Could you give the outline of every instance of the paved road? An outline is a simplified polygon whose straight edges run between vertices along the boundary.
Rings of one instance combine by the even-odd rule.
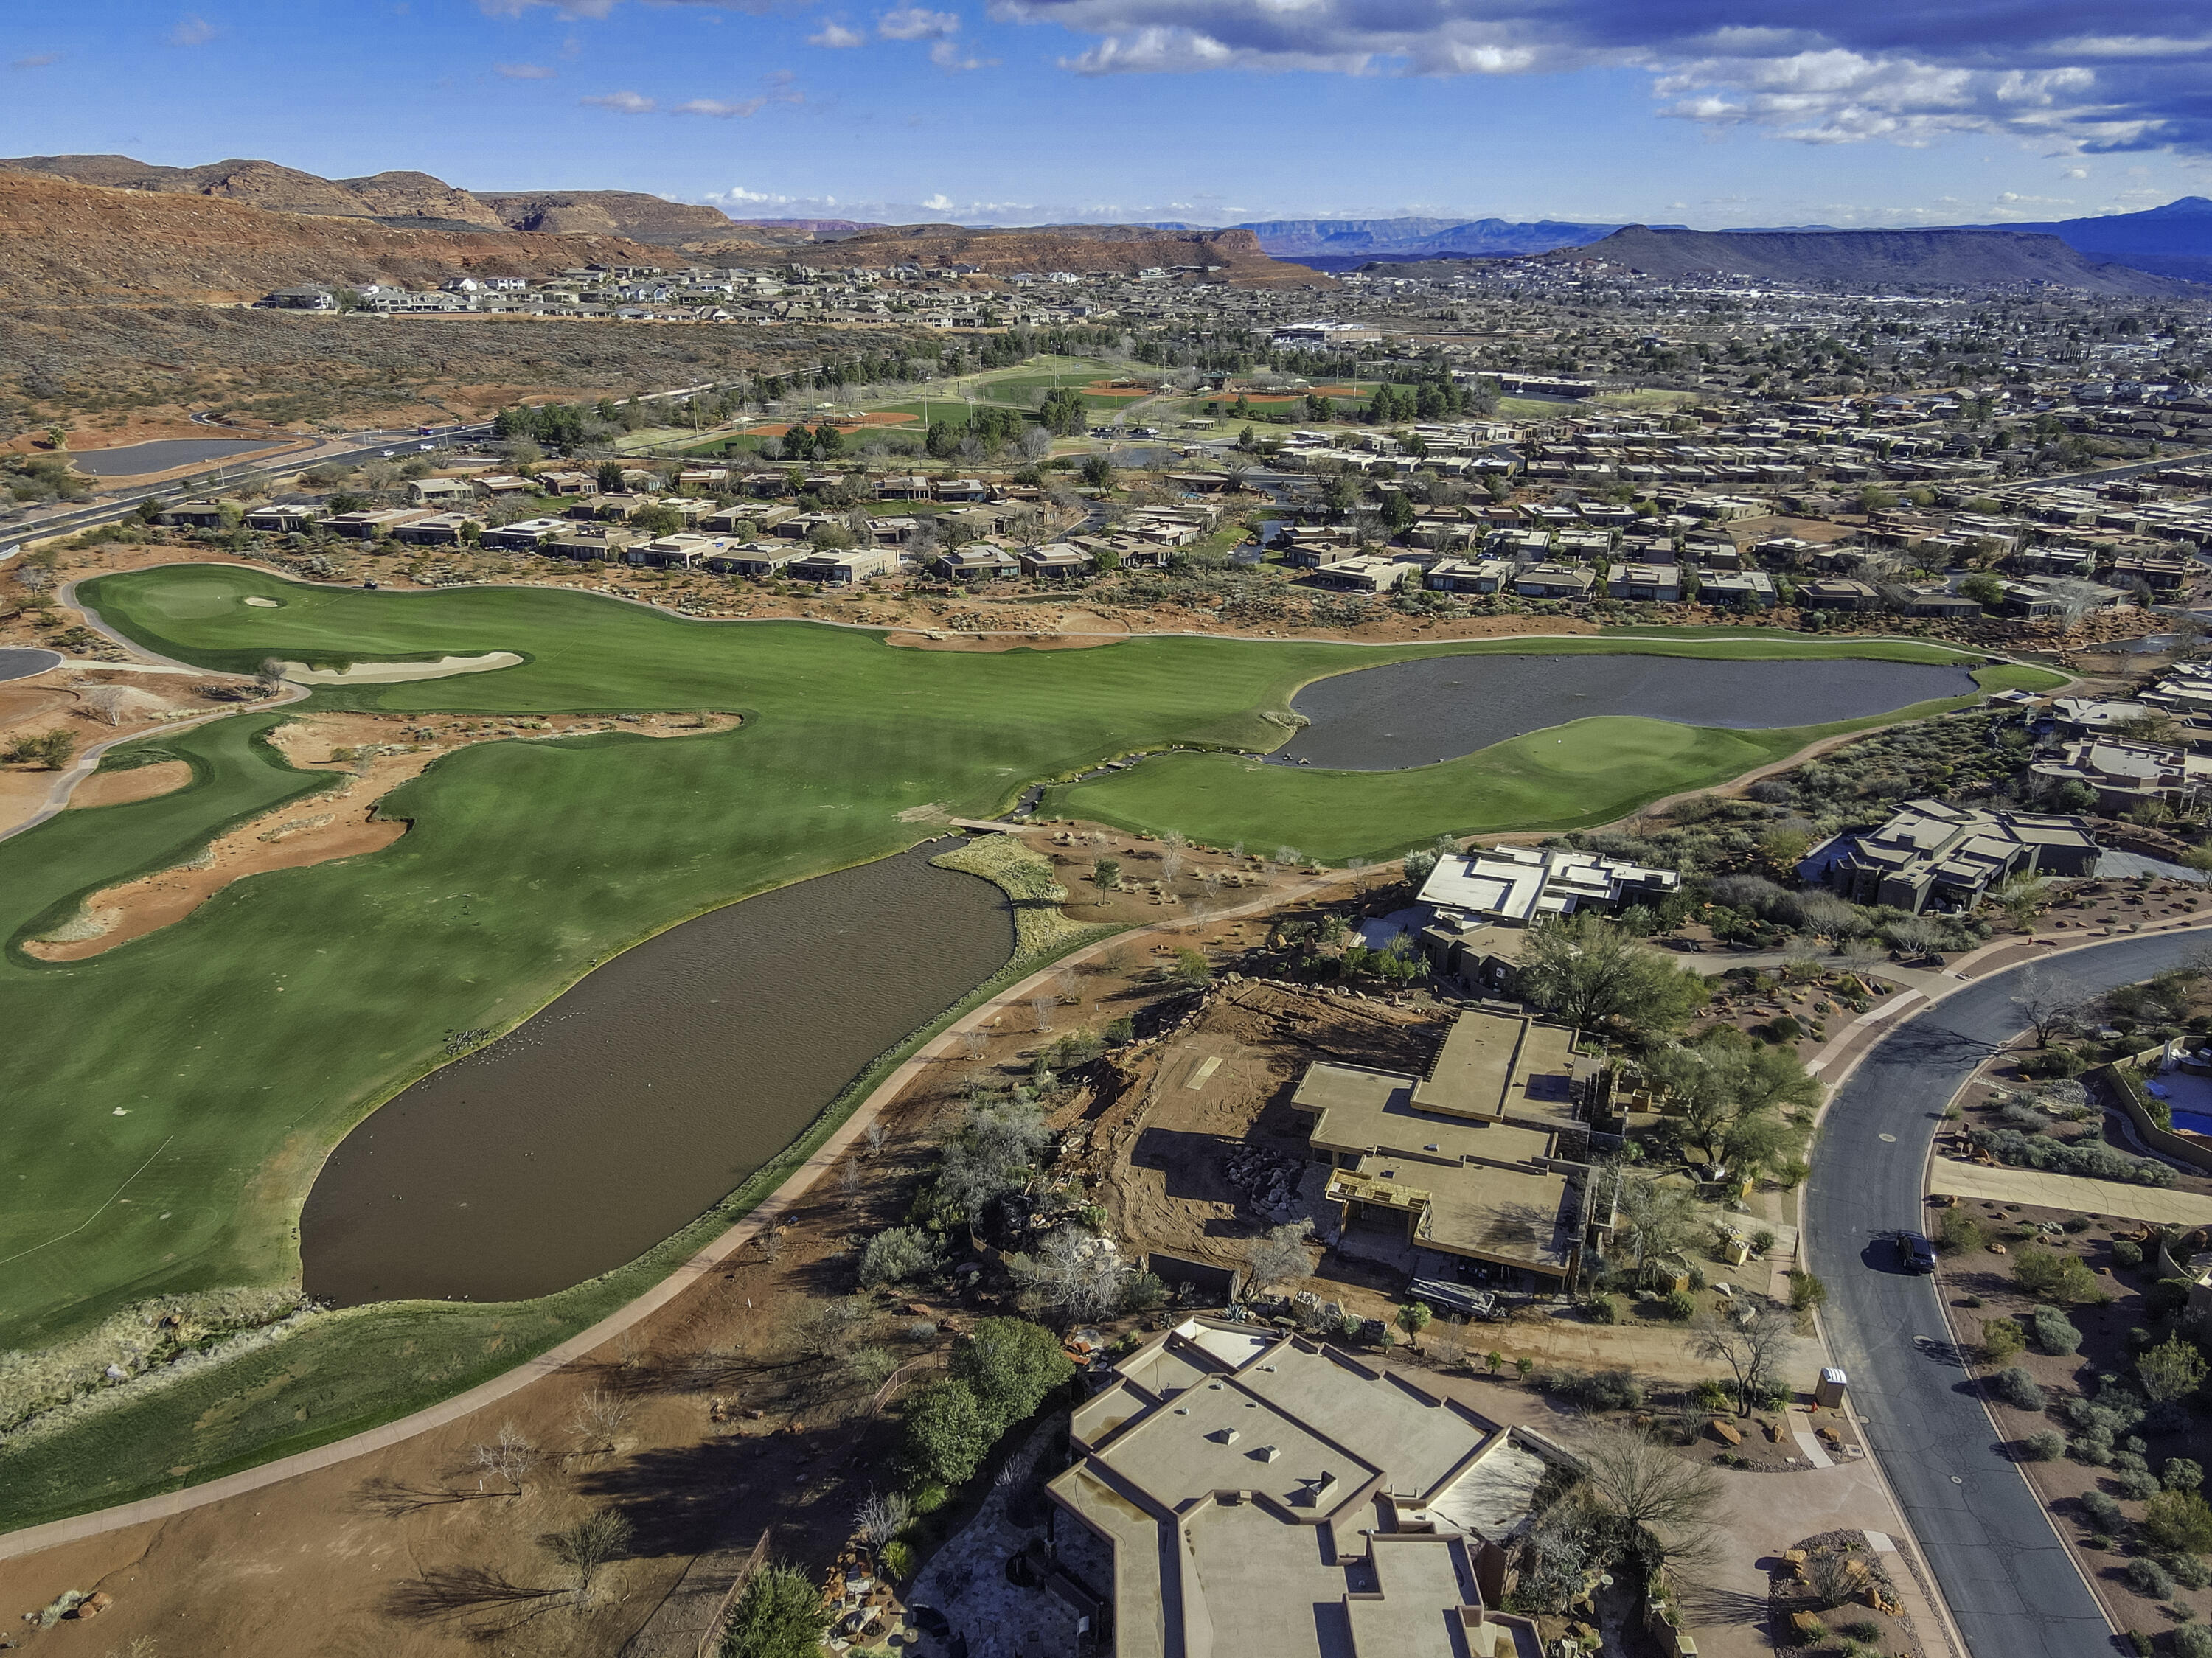
[[[2011,1003],[2017,970],[1973,982],[1882,1038],[1844,1084],[1828,1111],[1804,1214],[1813,1267],[1830,1291],[1823,1321],[1875,1450],[1976,1658],[2112,1658],[2112,1637],[2099,1606],[2052,1531],[2033,1492],[1994,1439],[1990,1421],[1965,1377],[1930,1280],[1899,1274],[1882,1232],[1921,1225],[1925,1160],[1943,1108],[1965,1078],[2023,1023]],[[2093,946],[2062,956],[2050,968],[2089,989],[2135,981],[2182,962],[2203,947],[2200,932],[2189,931]]]
[[[208,481],[204,475],[146,485],[127,486],[117,493],[102,495],[94,504],[0,524],[0,557],[33,540],[67,535],[125,517],[148,498],[181,499]],[[251,459],[218,463],[228,486],[257,479],[271,479],[314,465],[343,465],[376,459],[387,452],[412,452],[414,445],[428,441],[443,448],[462,446],[492,430],[489,424],[471,427],[428,440],[409,434],[354,434],[345,447],[332,450],[295,452],[274,461],[257,462]]]
[[[94,477],[124,477],[143,476],[201,463],[232,459],[294,443],[295,440],[287,434],[271,437],[157,440],[122,447],[70,452],[69,459],[76,471]]]

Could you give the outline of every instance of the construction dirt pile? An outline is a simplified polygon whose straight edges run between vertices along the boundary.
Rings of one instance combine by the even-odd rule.
[[[1225,1266],[1240,1265],[1249,1241],[1269,1226],[1305,1217],[1310,1201],[1303,1191],[1310,1166],[1304,1121],[1289,1103],[1307,1067],[1319,1060],[1417,1073],[1425,1071],[1446,1027],[1437,1010],[1255,981],[1225,982],[1173,1027],[1110,1056],[1090,1094],[1072,1108],[1057,1175],[1080,1175],[1111,1217],[1111,1231],[1135,1254],[1156,1250]]]

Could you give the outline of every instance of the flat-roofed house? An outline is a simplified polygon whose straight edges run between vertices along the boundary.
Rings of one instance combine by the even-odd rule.
[[[393,527],[390,532],[393,539],[408,544],[448,546],[460,545],[465,539],[465,529],[481,523],[473,514],[462,512],[444,512],[414,517],[410,521]]]
[[[1416,902],[1430,918],[1417,936],[1423,954],[1437,973],[1483,993],[1510,990],[1518,969],[1529,926],[1587,910],[1610,914],[1632,905],[1656,903],[1680,889],[1680,872],[1566,848],[1533,848],[1507,846],[1444,854],[1425,880]]]
[[[429,515],[417,510],[401,508],[386,508],[338,514],[325,520],[324,527],[335,534],[355,539],[369,540],[382,535],[395,534],[399,527]]]
[[[480,544],[486,548],[507,550],[536,551],[548,537],[564,532],[573,527],[568,521],[558,518],[539,517],[519,520],[507,525],[486,529],[480,537]]]
[[[1942,911],[1969,909],[1994,887],[2016,874],[2032,872],[2065,877],[2094,876],[2102,851],[2082,817],[1960,807],[1923,799],[1909,802],[1877,829],[1839,836],[1811,853],[1803,866],[1854,902],[1882,905],[1917,914],[1931,907]]]
[[[722,543],[702,560],[705,568],[715,573],[760,579],[772,576],[804,555],[805,550],[787,542],[757,540],[741,544]]]
[[[410,505],[434,508],[445,508],[475,501],[479,493],[471,481],[459,478],[427,477],[411,480],[408,485]]]
[[[1528,1532],[1540,1486],[1578,1467],[1572,1455],[1532,1430],[1499,1427],[1413,1376],[1373,1364],[1305,1338],[1218,1320],[1192,1317],[1144,1343],[1117,1364],[1112,1382],[1074,1409],[1068,1430],[1073,1465],[1048,1483],[1051,1587],[1091,1620],[1091,1652],[1126,1658],[1541,1658],[1545,1649],[1531,1620],[1500,1610],[1510,1577],[1511,1548]]]
[[[1514,591],[1522,597],[1573,600],[1587,598],[1595,580],[1595,569],[1573,568],[1553,563],[1538,563],[1522,570],[1514,583]]]
[[[1572,1031],[1522,1016],[1474,1010],[1459,1015],[1425,1078],[1329,1060],[1310,1066],[1290,1104],[1309,1120],[1310,1157],[1329,1169],[1323,1197],[1340,1206],[1341,1235],[1368,1223],[1402,1229],[1406,1244],[1484,1265],[1493,1282],[1555,1291],[1570,1288],[1578,1274],[1583,1248],[1585,1165],[1560,1153],[1565,1138],[1586,1145],[1583,1102],[1601,1062],[1576,1051]]]
[[[1055,543],[1029,548],[1018,556],[1024,574],[1032,577],[1053,577],[1066,578],[1086,575],[1091,571],[1093,561],[1086,550],[1066,543]]]
[[[1623,564],[1613,567],[1608,573],[1606,589],[1609,597],[1636,602],[1674,603],[1680,598],[1680,586],[1678,568],[1670,565]]]
[[[635,533],[617,525],[603,524],[569,525],[542,543],[539,550],[546,556],[583,562],[618,560],[625,548],[638,538]]]
[[[1411,564],[1380,556],[1362,554],[1325,564],[1313,570],[1304,580],[1308,585],[1326,589],[1366,594],[1377,594],[1395,591],[1410,576],[1419,576],[1419,571]]]
[[[313,502],[274,503],[254,509],[246,514],[245,522],[247,527],[257,531],[276,533],[303,533],[312,530],[327,513],[327,508]]]
[[[841,550],[823,550],[808,553],[787,565],[785,574],[794,580],[843,586],[896,573],[900,558],[895,549],[857,548]]]
[[[984,543],[973,543],[940,555],[929,565],[930,574],[940,580],[956,581],[994,580],[1009,579],[1020,574],[1020,562],[1003,547]]]
[[[1426,571],[1423,585],[1431,591],[1484,594],[1496,593],[1512,581],[1515,568],[1510,561],[1501,559],[1474,561],[1445,559]]]
[[[696,567],[709,552],[718,550],[723,544],[714,537],[695,533],[678,532],[649,541],[635,543],[623,550],[623,559],[631,565],[665,568],[689,569]]]
[[[164,509],[161,514],[163,522],[173,526],[206,529],[222,527],[223,521],[222,507],[228,506],[244,512],[244,502],[197,499],[177,503]]]

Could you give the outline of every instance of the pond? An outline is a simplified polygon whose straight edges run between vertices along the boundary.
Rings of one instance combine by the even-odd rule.
[[[997,886],[928,863],[950,843],[939,841],[890,859],[777,890],[691,920],[611,960],[506,1036],[421,1080],[365,1119],[328,1158],[303,1209],[300,1232],[307,1291],[338,1306],[406,1297],[489,1301],[534,1297],[624,1264],[697,1218],[792,1141],[869,1063],[1006,965],[1015,946],[1011,905]]]
[[[1440,656],[1358,670],[1317,681],[1297,694],[1291,708],[1312,722],[1268,757],[1274,763],[1356,770],[1398,770],[1456,757],[1527,732],[1595,715],[1637,715],[1677,723],[1743,729],[1806,726],[1863,717],[1978,689],[1967,669],[1855,659],[1742,661],[1629,654],[1540,656],[1498,654]]]

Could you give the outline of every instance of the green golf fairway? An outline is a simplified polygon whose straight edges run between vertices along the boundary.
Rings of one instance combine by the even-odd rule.
[[[0,1215],[0,1327],[11,1347],[47,1345],[126,1303],[161,1291],[294,1278],[297,1212],[326,1153],[364,1113],[439,1062],[452,1031],[512,1026],[605,957],[684,919],[775,885],[897,852],[933,831],[898,814],[933,804],[966,817],[1000,811],[1030,781],[1070,775],[1115,754],[1175,744],[1265,750],[1285,733],[1262,717],[1315,677],[1414,655],[1528,650],[1525,640],[1389,648],[1149,637],[1091,650],[969,654],[895,649],[871,633],[794,623],[710,625],[563,590],[476,588],[408,595],[306,586],[243,566],[177,566],[88,581],[83,600],[149,648],[210,666],[250,667],[271,655],[324,662],[518,652],[522,666],[439,680],[323,689],[313,705],[388,710],[743,710],[744,727],[717,735],[496,742],[449,756],[386,802],[412,831],[376,854],[240,881],[181,922],[78,964],[44,965],[11,949],[0,968],[0,1011],[11,1031],[3,1144],[9,1197]],[[1258,767],[1232,756],[1176,756],[1056,796],[1060,809],[1334,858],[1396,852],[1443,831],[1595,822],[1660,794],[1732,776],[1825,732],[1717,732],[1634,720],[1592,720],[1553,756],[1541,733],[1418,772],[1343,774]],[[195,766],[191,786],[147,802],[66,813],[0,846],[0,932],[16,942],[54,926],[88,892],[134,872],[187,859],[227,824],[320,786],[253,740],[280,715],[258,713],[150,740]],[[1942,647],[1763,635],[1715,641],[1547,639],[1541,650],[1961,660]]]

